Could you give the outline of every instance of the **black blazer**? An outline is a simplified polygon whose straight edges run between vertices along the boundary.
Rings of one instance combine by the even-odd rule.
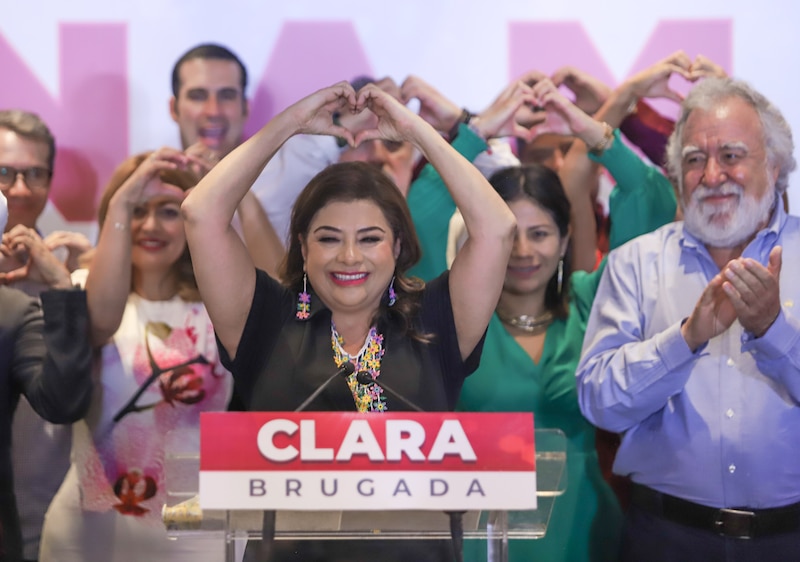
[[[55,423],[71,423],[83,417],[89,409],[92,390],[91,370],[92,352],[89,340],[89,322],[85,291],[76,290],[51,290],[41,294],[41,301],[13,288],[0,285],[0,561],[13,561],[21,559],[21,538],[14,494],[11,458],[11,422],[20,395],[24,394],[35,411],[48,421]],[[36,443],[26,443],[22,446],[36,447]]]

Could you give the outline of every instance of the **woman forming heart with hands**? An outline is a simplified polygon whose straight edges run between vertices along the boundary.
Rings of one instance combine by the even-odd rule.
[[[443,139],[440,133],[389,94],[371,84],[356,92],[345,82],[312,93],[278,115],[215,166],[186,198],[182,207],[198,285],[221,344],[222,359],[236,380],[236,393],[250,411],[284,411],[294,409],[332,373],[348,361],[427,411],[452,410],[465,377],[478,367],[484,333],[500,294],[515,224],[513,214],[478,171]],[[426,284],[405,274],[421,253],[405,199],[393,182],[375,167],[359,161],[336,164],[319,173],[300,194],[293,209],[287,258],[278,281],[257,270],[230,222],[237,205],[268,161],[286,140],[297,133],[326,134],[343,138],[352,146],[374,139],[411,142],[438,171],[463,215],[471,236],[449,271]],[[313,541],[295,545],[280,540],[273,545],[269,560],[310,559],[318,548],[329,555],[337,548],[350,560],[372,560],[379,550],[381,560],[449,560],[448,543],[393,541],[327,544]],[[359,385],[354,374],[347,381],[327,386],[308,409],[369,412],[400,411],[408,408],[375,385]],[[375,127],[354,131],[334,122],[334,115],[360,114],[366,110],[375,115]]]

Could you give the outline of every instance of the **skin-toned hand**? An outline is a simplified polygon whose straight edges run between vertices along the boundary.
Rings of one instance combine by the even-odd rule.
[[[538,112],[536,118],[530,125],[524,126],[517,121],[520,109],[532,106],[535,102],[532,88],[522,81],[514,81],[506,87],[487,109],[470,122],[484,139],[513,136],[526,140],[530,140],[531,134],[530,127],[544,121],[546,115],[542,112]]]
[[[536,70],[529,70],[517,78],[516,81],[520,81],[529,86],[532,87],[537,83],[542,80],[551,78],[544,73],[540,71]]]
[[[109,203],[109,209],[123,207],[126,211],[129,219],[136,206],[157,195],[170,195],[182,200],[187,193],[177,187],[151,182],[161,171],[173,169],[187,169],[200,164],[198,158],[169,147],[162,147],[147,157],[128,178],[112,197]]]
[[[738,258],[729,262],[722,273],[725,280],[722,287],[728,297],[743,328],[757,337],[763,336],[778,316],[781,308],[779,279],[782,263],[782,248],[778,246],[771,251],[767,267],[750,258]]]
[[[537,83],[532,90],[536,104],[544,109],[545,115],[545,120],[531,129],[531,139],[540,134],[551,133],[562,135],[574,135],[579,137],[591,147],[602,139],[605,133],[604,127],[579,108],[561,93],[552,81],[548,79]]]
[[[26,279],[46,284],[53,288],[67,288],[71,287],[69,272],[66,267],[47,247],[42,239],[36,231],[23,225],[17,225],[4,235],[0,252],[7,256],[14,254],[19,255],[20,250],[24,250],[27,255],[27,260],[16,269],[0,274],[0,283],[7,284]]]
[[[417,99],[420,104],[418,115],[434,127],[438,131],[442,133],[448,133],[456,123],[461,114],[461,108],[419,77],[411,75],[400,86],[401,101],[406,104],[413,99]]]
[[[669,81],[673,74],[678,74],[689,80],[695,80],[691,73],[692,60],[682,51],[677,51],[668,57],[629,78],[624,84],[636,98],[666,98],[681,104],[684,96],[670,88]]]
[[[401,88],[397,84],[392,78],[387,76],[374,82],[378,87],[392,96],[396,99],[401,100],[402,96]]]
[[[294,123],[293,132],[307,134],[328,135],[343,138],[351,146],[355,145],[354,135],[351,129],[340,124],[334,124],[334,116],[345,120],[348,114],[358,114],[361,110],[356,108],[356,94],[349,82],[343,81],[331,86],[320,90],[294,104],[290,109],[290,116]]]
[[[704,290],[691,314],[681,327],[681,333],[690,349],[694,351],[714,337],[726,331],[736,319],[736,312],[731,301],[723,288],[726,279],[722,272],[714,277]]]
[[[376,128],[377,118],[369,111],[363,111],[356,113],[349,111],[343,111],[339,116],[339,124],[349,130],[354,137],[359,131]],[[392,78],[388,76],[374,82],[375,85],[396,99],[400,100],[402,96],[400,88]]]
[[[202,142],[197,142],[184,150],[184,154],[192,158],[188,165],[197,176],[201,178],[207,174],[219,161],[223,157],[220,152],[208,147]]]
[[[361,131],[355,137],[356,146],[365,141],[376,139],[405,142],[414,142],[414,125],[413,120],[417,118],[405,105],[374,85],[367,85],[358,92],[356,111],[370,110],[377,118],[377,124],[375,128]]]
[[[80,267],[82,257],[92,248],[92,244],[86,236],[79,232],[65,231],[55,231],[44,238],[44,244],[51,252],[61,247],[66,248],[68,253],[65,265],[70,272],[74,271]]]
[[[696,56],[689,69],[691,77],[694,80],[701,78],[710,77],[726,78],[728,75],[726,71],[719,65],[713,61],[701,54]]]
[[[544,113],[540,108],[531,103],[526,103],[519,108],[515,117],[516,122],[527,129],[544,121],[545,117]],[[547,75],[537,70],[530,70],[519,77],[512,83],[521,82],[532,88],[539,82],[543,80],[550,80]]]
[[[601,107],[611,94],[612,89],[601,81],[587,73],[573,66],[565,66],[555,71],[551,78],[553,83],[557,86],[564,86],[574,93],[575,97],[575,105],[587,114],[592,115]]]

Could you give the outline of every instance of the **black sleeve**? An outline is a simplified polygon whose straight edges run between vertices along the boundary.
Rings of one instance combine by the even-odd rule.
[[[41,307],[37,299],[30,299],[17,330],[14,346],[12,377],[37,413],[45,419],[54,423],[70,423],[81,419],[88,411],[93,387],[91,377],[92,350],[89,341],[89,322],[85,290],[52,290],[41,293]]]
[[[257,269],[256,282],[253,299],[235,356],[232,360],[224,347],[217,340],[221,362],[233,375],[235,383],[235,392],[241,396],[250,396],[258,375],[263,369],[265,359],[272,350],[287,314],[287,307],[291,307],[290,297],[287,290],[277,281],[262,271]],[[241,408],[242,404],[235,400],[231,403],[233,408]]]
[[[444,273],[427,283],[422,302],[422,309],[423,329],[437,334],[437,344],[442,348],[442,368],[448,390],[451,409],[453,408],[464,379],[478,368],[487,330],[484,329],[483,336],[467,358],[462,361],[454,320],[449,288],[449,270]]]

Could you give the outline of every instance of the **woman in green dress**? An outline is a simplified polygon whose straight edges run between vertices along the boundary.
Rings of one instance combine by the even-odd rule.
[[[595,450],[595,428],[584,419],[578,408],[574,375],[579,358],[587,320],[600,272],[570,271],[570,205],[557,174],[539,164],[498,171],[489,181],[507,202],[517,218],[518,230],[501,298],[488,329],[480,367],[464,384],[457,408],[469,411],[533,411],[536,428],[559,428],[567,437],[566,492],[555,499],[546,535],[535,541],[510,541],[509,560],[616,560],[621,526],[621,510],[612,490],[603,479]],[[472,560],[484,560],[482,541],[467,541]]]
[[[572,251],[591,253],[594,244],[585,237],[595,232],[591,198],[583,186],[595,171],[587,153],[610,167],[626,173],[624,182],[616,187],[610,198],[612,239],[620,243],[671,221],[677,205],[670,183],[657,170],[646,165],[620,141],[618,133],[575,108],[550,82],[542,82],[534,88],[540,106],[548,112],[548,125],[579,137],[568,156],[566,177],[567,194],[557,174],[539,165],[510,168],[496,173],[490,181],[515,214],[519,225],[500,301],[488,327],[481,364],[463,386],[458,408],[467,411],[533,411],[537,428],[559,428],[567,437],[567,486],[564,494],[555,499],[546,535],[538,540],[512,540],[509,544],[509,560],[564,561],[617,560],[622,514],[614,493],[602,477],[595,447],[595,428],[584,419],[578,407],[574,373],[579,359],[587,320],[602,270],[572,272]],[[486,560],[486,541],[465,540],[465,560]],[[442,241],[424,246],[423,251],[442,260]],[[436,227],[428,221],[415,221],[419,230]],[[428,207],[425,216],[444,216]],[[411,205],[412,215],[416,218],[418,209]],[[627,212],[634,207],[640,211],[632,215]],[[659,212],[641,212],[656,208]]]

